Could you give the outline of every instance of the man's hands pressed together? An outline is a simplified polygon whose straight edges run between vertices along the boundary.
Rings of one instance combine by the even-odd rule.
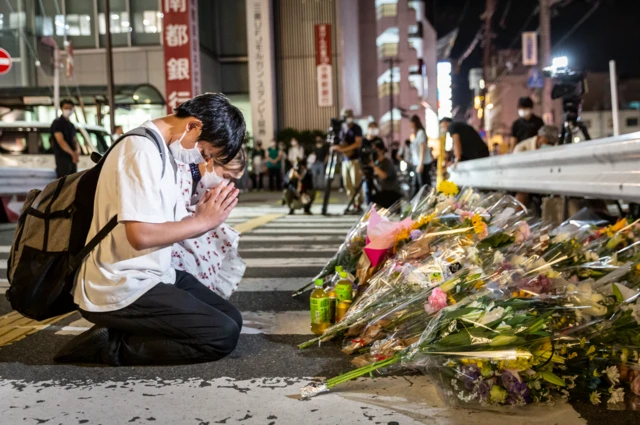
[[[237,204],[239,191],[232,182],[225,186],[221,184],[217,186],[205,194],[197,204],[194,219],[198,220],[203,227],[203,233],[219,226],[227,219],[231,211]]]

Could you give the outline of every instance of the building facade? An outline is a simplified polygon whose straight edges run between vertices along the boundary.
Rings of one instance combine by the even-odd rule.
[[[198,20],[201,92],[224,92],[245,114],[251,133],[268,139],[284,128],[327,130],[331,118],[339,116],[342,109],[351,108],[364,123],[371,119],[379,121],[383,138],[403,140],[409,137],[408,117],[416,113],[424,121],[431,115],[429,128],[437,129],[436,34],[428,18],[432,0],[198,0]],[[105,0],[8,0],[0,3],[0,44],[14,58],[12,70],[0,77],[0,110],[3,120],[53,120],[55,112],[53,105],[52,46],[74,53],[62,63],[60,96],[75,99],[79,122],[109,126],[106,92],[106,29],[108,24],[112,35],[114,82],[116,89],[116,123],[128,129],[147,119],[163,115],[166,109],[163,9],[164,0],[110,0],[110,16],[105,16]],[[267,105],[273,105],[269,115]]]

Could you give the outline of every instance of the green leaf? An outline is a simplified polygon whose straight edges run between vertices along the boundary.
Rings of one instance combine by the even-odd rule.
[[[563,387],[566,385],[564,380],[551,372],[545,371],[540,371],[540,376],[546,381],[557,386],[559,386]]]
[[[514,335],[499,335],[494,338],[493,338],[489,344],[491,347],[500,346],[508,345],[512,343],[518,339],[518,337]]]
[[[624,298],[620,290],[617,285],[617,284],[613,283],[612,286],[613,293],[618,303],[622,303],[624,300]]]

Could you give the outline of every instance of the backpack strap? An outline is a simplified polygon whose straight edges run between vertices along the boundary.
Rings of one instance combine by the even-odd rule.
[[[163,140],[158,138],[157,134],[152,130],[146,127],[137,127],[124,134],[117,139],[99,160],[96,166],[101,168],[107,156],[117,144],[127,137],[134,136],[144,137],[154,142],[159,151],[162,161],[162,171],[161,178],[164,177],[166,166],[165,158],[167,155],[166,150],[166,146]],[[75,271],[90,252],[117,226],[118,222],[117,216],[113,216],[109,221],[80,251],[77,255],[70,259],[68,269],[70,274]]]

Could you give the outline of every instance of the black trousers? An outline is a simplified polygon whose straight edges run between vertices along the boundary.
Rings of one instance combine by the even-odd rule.
[[[61,156],[56,158],[56,174],[57,178],[61,178],[61,177],[76,173],[77,171],[77,164],[74,163],[70,157],[63,157]]]
[[[185,364],[219,360],[231,353],[236,347],[242,325],[242,318],[240,313],[234,306],[198,281],[194,276],[182,271],[176,271],[176,285],[162,283],[155,286],[132,304],[122,309],[109,312],[94,312],[80,311],[83,317],[93,323],[110,329],[109,346],[102,354],[103,362],[114,366],[125,365],[148,365]]]
[[[421,173],[419,173],[415,170],[416,177],[415,181],[416,185],[414,195],[424,186],[431,186],[431,164],[425,164]]]
[[[263,182],[264,178],[264,174],[262,173],[253,173],[252,176],[253,190],[260,190],[264,189],[264,185]]]
[[[269,168],[268,170],[269,186],[269,190],[272,191],[276,190],[278,191],[282,190],[282,173],[280,168]]]

